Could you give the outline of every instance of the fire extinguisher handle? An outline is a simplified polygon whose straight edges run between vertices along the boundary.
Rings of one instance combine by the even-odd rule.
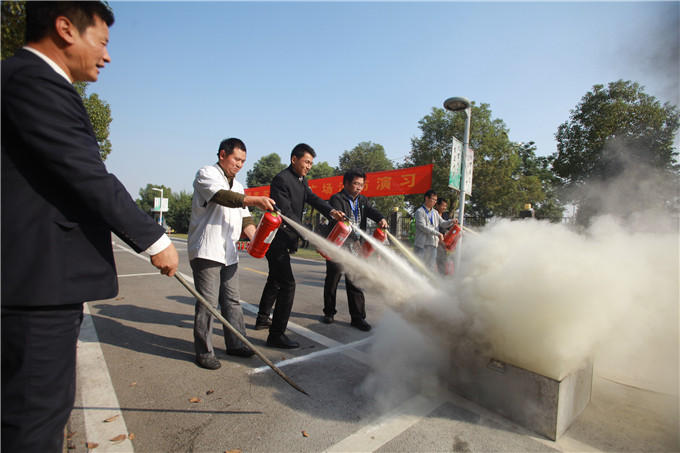
[[[279,212],[280,213],[281,211],[279,207],[275,204],[273,206],[275,212]]]

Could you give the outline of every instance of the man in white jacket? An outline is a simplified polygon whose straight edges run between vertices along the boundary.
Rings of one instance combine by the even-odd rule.
[[[444,220],[434,208],[433,208],[438,199],[436,192],[431,189],[425,193],[423,205],[417,209],[415,213],[416,229],[414,247],[414,251],[428,268],[434,271],[436,267],[436,252],[439,241],[443,241],[443,235],[440,231],[439,227],[448,228],[453,224],[455,220]]]
[[[193,185],[194,191],[187,246],[196,289],[215,309],[219,303],[221,313],[233,327],[245,336],[245,327],[239,294],[237,273],[238,267],[238,254],[236,246],[242,231],[251,239],[255,232],[256,226],[246,206],[256,206],[264,210],[273,210],[274,201],[268,197],[246,196],[242,185],[234,178],[243,166],[246,158],[246,145],[236,137],[221,141],[218,151],[219,160],[215,165],[203,167],[197,172]],[[212,340],[213,315],[197,300],[195,310],[194,333],[196,360],[199,366],[212,370],[220,368],[221,364],[215,355]],[[250,358],[254,353],[228,329],[224,329],[227,355]]]

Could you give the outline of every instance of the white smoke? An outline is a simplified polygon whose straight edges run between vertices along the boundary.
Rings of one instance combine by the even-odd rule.
[[[334,248],[325,240],[301,228],[300,232],[326,253],[331,253],[364,289],[381,292],[392,308],[376,325],[372,354],[373,372],[362,385],[367,394],[380,399],[435,388],[446,376],[451,351],[463,345],[471,345],[492,357],[555,379],[560,379],[594,356],[596,374],[627,384],[670,394],[679,394],[679,348],[680,248],[677,226],[668,218],[662,233],[635,230],[636,224],[625,224],[611,217],[601,217],[594,220],[587,230],[576,232],[563,225],[534,220],[493,222],[476,236],[464,236],[461,265],[454,278],[435,286],[412,267],[395,262],[401,257],[384,258],[380,266]],[[391,252],[378,247],[378,253],[388,257]]]

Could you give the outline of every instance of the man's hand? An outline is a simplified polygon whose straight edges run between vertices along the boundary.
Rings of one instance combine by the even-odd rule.
[[[442,233],[438,233],[439,240],[441,243],[444,239],[444,235]]]
[[[246,195],[244,199],[244,206],[255,206],[263,210],[268,211],[273,211],[274,209],[275,201],[267,196],[250,196]]]
[[[379,227],[384,228],[382,229],[387,229],[388,227],[388,223],[385,218],[381,219],[379,223],[378,222]]]
[[[171,244],[159,253],[151,256],[151,262],[156,268],[160,269],[162,274],[171,277],[178,271],[179,259],[178,254],[173,244]]]
[[[341,211],[339,211],[334,209],[332,210],[331,210],[330,214],[335,220],[340,221],[344,220],[346,217],[345,213],[344,213]]]

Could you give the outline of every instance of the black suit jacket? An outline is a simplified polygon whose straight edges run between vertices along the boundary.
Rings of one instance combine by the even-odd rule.
[[[163,230],[151,217],[141,211],[118,179],[107,171],[100,157],[98,144],[87,114],[80,97],[71,84],[36,55],[22,49],[13,57],[2,62],[1,188],[2,306],[38,306],[70,304],[113,297],[117,294],[117,279],[111,241],[111,230],[138,252],[145,250],[163,235]]]
[[[359,226],[361,230],[366,231],[367,225],[367,219],[369,218],[377,223],[385,217],[370,204],[368,198],[360,193],[358,196],[358,206],[360,214],[360,222]],[[349,195],[344,189],[330,197],[329,204],[335,209],[344,212],[348,217],[353,215],[349,199]],[[329,225],[327,229],[327,235],[337,223],[334,219]]]
[[[331,219],[330,213],[333,208],[310,189],[307,180],[303,177],[298,176],[291,165],[277,174],[272,181],[270,188],[270,197],[275,200],[276,204],[283,214],[301,225],[303,212],[305,203],[307,203],[316,209],[329,219]],[[297,242],[299,235],[292,227],[284,223],[277,233],[271,245],[274,248],[287,248],[292,251],[297,250]]]

